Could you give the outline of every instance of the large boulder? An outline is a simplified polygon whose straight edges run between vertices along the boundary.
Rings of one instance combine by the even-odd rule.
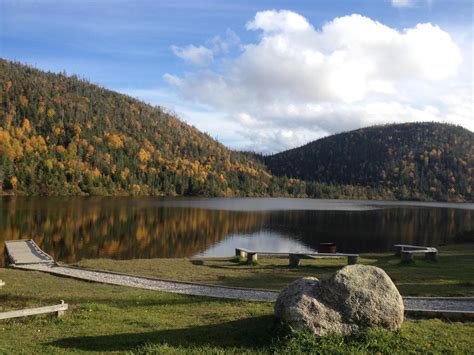
[[[390,278],[382,269],[373,266],[351,265],[343,268],[327,279],[319,281],[315,278],[309,277],[296,280],[281,292],[275,305],[275,314],[295,328],[308,330],[319,336],[323,336],[333,333],[346,334],[352,334],[366,328],[383,328],[396,331],[401,325],[404,317],[404,310],[403,299]]]

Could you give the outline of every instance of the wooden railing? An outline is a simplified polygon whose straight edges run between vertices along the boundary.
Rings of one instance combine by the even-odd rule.
[[[62,317],[67,309],[68,311],[68,304],[64,303],[64,301],[61,301],[61,304],[50,306],[34,308],[12,311],[4,312],[0,313],[0,320],[15,318],[36,315],[41,314],[52,313],[56,313],[57,317]]]

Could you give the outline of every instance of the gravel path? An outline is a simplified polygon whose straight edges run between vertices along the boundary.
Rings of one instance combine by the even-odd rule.
[[[210,297],[244,300],[275,302],[279,292],[273,291],[259,290],[218,286],[199,284],[195,283],[163,280],[152,278],[134,276],[110,272],[57,265],[58,264],[33,264],[29,265],[18,265],[14,268],[45,272],[56,275],[69,277],[77,279],[115,285],[126,286],[167,292]],[[474,297],[454,298],[407,297],[404,297],[405,310],[467,312],[474,312]]]
[[[185,282],[169,281],[151,278],[133,276],[115,273],[64,266],[52,264],[36,264],[32,265],[18,265],[14,268],[46,272],[52,274],[101,283],[133,287],[168,292],[200,296],[257,301],[268,301],[272,302],[276,300],[279,292],[269,291],[207,285]]]
[[[474,312],[474,297],[454,298],[442,298],[432,297],[434,298],[426,297],[404,297],[404,304],[406,310],[419,310],[442,311],[472,312]]]

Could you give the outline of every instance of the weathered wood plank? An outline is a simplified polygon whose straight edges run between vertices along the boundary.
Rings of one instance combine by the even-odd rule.
[[[29,240],[19,240],[5,241],[5,251],[8,258],[11,264],[16,265],[26,264],[47,263],[51,263],[55,260],[49,255],[40,249],[38,245],[32,240],[28,239]]]
[[[61,301],[61,304],[58,305],[42,307],[26,309],[14,311],[4,312],[0,313],[0,320],[29,316],[41,314],[52,313],[56,313],[58,317],[61,317],[68,308],[68,304],[64,303],[64,301]]]
[[[292,267],[297,267],[300,263],[300,259],[307,259],[330,258],[341,258],[346,257],[347,259],[348,265],[356,264],[358,260],[359,254],[337,253],[320,253],[316,252],[312,253],[302,253],[280,252],[273,252],[253,251],[242,248],[236,248],[236,255],[243,259],[246,259],[247,263],[250,264],[257,262],[258,255],[273,256],[289,256],[289,265]]]
[[[258,253],[256,252],[248,252],[247,255],[247,264],[254,264],[258,262]]]
[[[413,260],[413,254],[425,254],[425,259],[435,260],[437,259],[438,251],[437,249],[433,247],[419,246],[399,244],[394,245],[395,251],[395,256],[400,256],[403,261],[409,261]]]

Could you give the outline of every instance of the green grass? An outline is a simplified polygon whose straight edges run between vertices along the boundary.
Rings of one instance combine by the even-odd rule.
[[[7,283],[0,291],[0,311],[56,304],[63,298],[71,307],[60,320],[49,314],[0,322],[0,354],[22,354],[45,353],[52,354],[93,352],[100,353],[190,353],[194,354],[251,353],[273,354],[322,353],[379,353],[384,354],[401,353],[471,353],[474,346],[474,325],[470,323],[453,323],[436,320],[406,321],[399,332],[369,331],[354,337],[333,336],[319,339],[302,332],[293,332],[273,317],[273,303],[223,300],[172,294],[85,282],[41,273],[0,268],[0,278]],[[185,269],[191,273],[185,277],[194,281],[211,281],[222,284],[233,283],[246,286],[250,280],[252,287],[266,287],[279,288],[285,282],[301,276],[305,273],[321,275],[331,272],[342,265],[332,265],[333,261],[304,264],[301,269],[288,269],[285,260],[263,259],[255,266],[246,266],[232,261],[214,261],[194,262],[187,260],[160,260],[164,263],[151,260],[149,264],[137,260],[135,269],[132,262],[98,261],[94,264],[128,265],[127,272],[145,273],[147,264],[150,275],[157,267],[171,279]],[[440,279],[455,282],[470,279],[461,275],[472,272],[472,258],[466,262],[463,255],[471,255],[468,246],[444,249],[439,263],[427,263],[419,259],[412,265],[399,265],[395,259],[384,256],[365,256],[364,261],[377,265],[384,264],[389,272],[401,275],[411,270],[431,270],[426,277],[426,285],[432,285],[433,293],[439,283],[434,280],[436,273],[442,273]],[[267,280],[278,275],[286,275],[278,280]],[[460,276],[455,276],[456,262],[460,265],[458,269]],[[472,286],[463,286],[454,293],[468,289]],[[452,256],[453,260],[442,260]]]
[[[121,261],[106,259],[83,260],[81,266],[114,271],[161,278],[215,284],[219,285],[280,290],[294,280],[306,276],[311,276],[322,278],[330,275],[346,264],[346,259],[303,260],[301,265],[297,268],[288,268],[288,258],[260,258],[257,265],[247,265],[234,258],[208,259],[203,260],[181,259],[146,259]],[[400,258],[387,253],[381,254],[365,254],[361,256],[359,263],[374,265],[384,269],[391,277],[403,295],[408,296],[474,296],[474,244],[459,244],[440,248],[439,261],[425,261],[423,256],[416,257],[413,263],[401,263]]]
[[[96,351],[133,351],[146,344],[157,344],[180,348],[196,348],[209,346],[213,348],[232,348],[248,350],[263,348],[271,344],[271,332],[274,322],[271,303],[230,301],[172,294],[85,282],[40,273],[6,269],[0,269],[0,278],[6,282],[6,286],[0,290],[0,307],[2,311],[23,308],[56,304],[62,298],[71,306],[64,318],[58,319],[51,315],[37,316],[6,321],[0,321],[0,353],[50,353]]]

